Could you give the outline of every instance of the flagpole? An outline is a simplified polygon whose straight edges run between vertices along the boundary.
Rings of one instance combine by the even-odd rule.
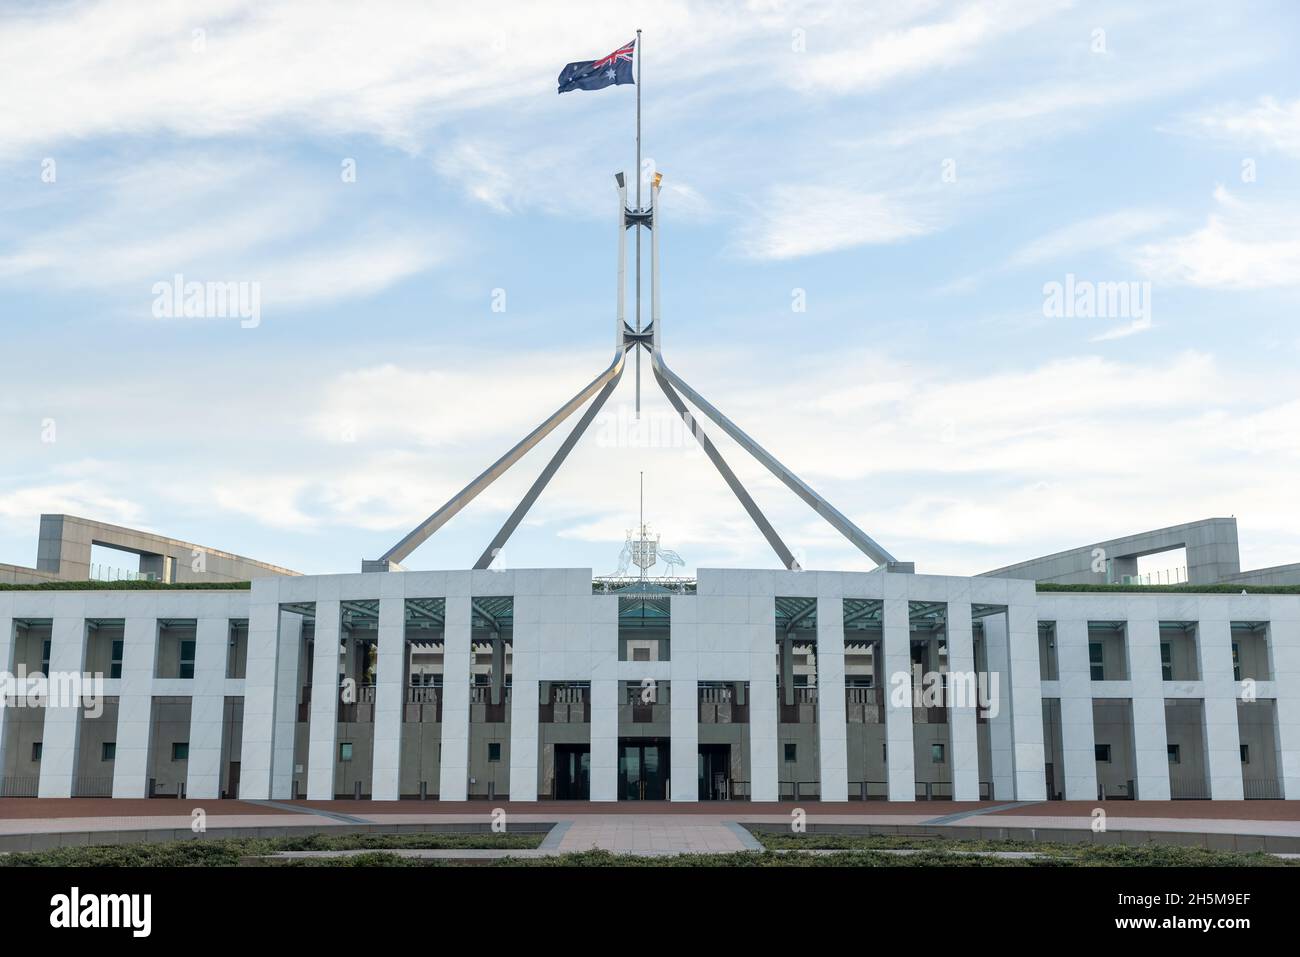
[[[642,31],[637,28],[635,49],[636,63],[636,165],[634,174],[636,178],[636,205],[639,213],[642,204],[641,189],[642,176],[641,171],[641,83]],[[641,332],[641,233],[639,225],[636,230],[635,254],[636,258],[636,307],[635,311],[636,331]],[[636,350],[636,385],[635,418],[639,419],[641,386],[641,351],[639,346]]]

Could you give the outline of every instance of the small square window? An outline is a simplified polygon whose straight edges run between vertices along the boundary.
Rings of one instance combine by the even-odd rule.
[[[496,762],[500,761],[501,755],[501,744],[498,742],[488,742],[488,762]]]
[[[101,747],[101,760],[106,762],[115,760],[115,742],[104,742]]]
[[[1167,745],[1167,751],[1168,763],[1175,764],[1181,763],[1181,757],[1180,746],[1175,744]]]
[[[784,761],[788,763],[792,763],[797,761],[797,744],[793,743],[784,743]]]
[[[188,760],[188,742],[174,742],[172,745],[172,761]]]
[[[1095,744],[1095,761],[1101,763],[1111,763],[1111,748],[1109,744]]]
[[[36,742],[32,743],[31,758],[32,762],[40,762],[42,755],[42,742]]]
[[[937,764],[944,763],[944,745],[941,743],[935,743],[931,745],[931,756],[932,762]]]
[[[339,760],[345,762],[350,762],[353,758],[353,743],[349,742],[341,742],[339,745]]]
[[[1250,762],[1249,751],[1249,744],[1240,744],[1240,761],[1244,764]]]
[[[633,648],[633,661],[642,662],[646,662],[650,661],[650,652],[649,648],[640,647],[636,648]]]

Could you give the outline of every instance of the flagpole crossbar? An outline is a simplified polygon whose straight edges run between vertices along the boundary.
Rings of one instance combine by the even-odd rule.
[[[661,192],[657,181],[651,186],[650,205],[632,224],[626,221],[633,212],[625,204],[626,189],[619,177],[619,195],[625,225],[644,225],[651,230],[651,322],[637,331],[624,318],[625,245],[620,234],[618,273],[620,278],[616,314],[616,352],[609,366],[571,399],[375,562],[363,562],[363,570],[385,570],[402,567],[398,564],[506,472],[530,450],[589,401],[588,407],[473,566],[476,570],[489,568],[620,383],[629,351],[645,350],[650,354],[652,374],[663,393],[785,568],[795,570],[801,566],[688,407],[688,401],[797,495],[853,545],[879,565],[909,569],[842,514],[668,367],[660,350],[658,241],[652,218]]]

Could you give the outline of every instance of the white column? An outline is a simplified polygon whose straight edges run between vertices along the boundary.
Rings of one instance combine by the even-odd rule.
[[[397,800],[400,795],[400,763],[404,702],[406,690],[404,683],[405,661],[405,598],[390,597],[379,599],[377,685],[376,693],[372,777],[372,796],[374,800]]]
[[[14,648],[16,632],[14,618],[12,612],[12,595],[7,593],[0,593],[0,668],[12,675],[14,671]],[[6,716],[10,709],[5,702],[0,704],[0,731],[0,780],[2,780],[6,754],[5,743]]]
[[[847,738],[847,720],[845,700],[845,669],[843,611],[843,598],[818,598],[816,664],[818,706],[821,801],[848,801]]]
[[[1047,800],[1040,670],[1036,613],[1033,605],[1012,603],[1008,608],[1008,636],[1014,767],[1016,801],[1036,801]]]
[[[467,800],[469,748],[471,648],[471,600],[467,594],[448,597],[446,601],[446,619],[444,637],[444,673],[440,778],[440,801],[462,801]]]
[[[1061,758],[1065,800],[1095,800],[1098,796],[1096,765],[1095,732],[1087,621],[1080,619],[1061,620],[1057,619],[1054,632],[1059,679],[1062,746]]]
[[[775,639],[775,601],[769,601],[770,611],[762,622],[753,622],[743,627],[750,637],[750,677],[749,690],[750,716],[751,800],[757,802],[774,802],[780,800],[778,766],[779,715],[777,697],[777,669]]]
[[[1275,617],[1270,621],[1268,638],[1271,648],[1274,671],[1271,675],[1276,689],[1276,728],[1283,796],[1287,800],[1300,799],[1300,619],[1279,620]],[[1273,602],[1272,607],[1276,610],[1282,602]]]
[[[1160,655],[1158,622],[1154,614],[1154,606],[1149,610],[1132,608],[1124,631],[1129,659],[1137,798],[1145,800],[1169,800],[1170,788],[1163,677]]]
[[[618,681],[616,677],[592,677],[591,684],[591,732],[590,800],[595,801],[616,801],[618,784],[617,764],[618,760]]]
[[[672,596],[670,600],[671,613],[670,710],[671,754],[670,781],[671,787],[670,800],[696,803],[699,799],[698,774],[699,735],[699,637],[696,598]],[[706,676],[707,680],[718,680],[715,672]]]
[[[1200,676],[1204,690],[1202,714],[1210,797],[1214,800],[1242,800],[1244,796],[1237,708],[1237,683],[1233,680],[1231,660],[1231,629],[1229,620],[1200,620],[1197,626],[1197,641],[1200,663]]]
[[[988,721],[990,748],[990,769],[993,800],[1014,800],[1015,792],[1013,736],[1007,616],[1004,612],[982,617],[986,659],[991,683],[993,674],[997,675],[997,686],[996,706]]]
[[[224,618],[199,618],[196,623],[196,643],[186,788],[186,797],[193,799],[214,799],[220,797],[221,760],[224,707],[224,688],[230,627],[229,620]]]
[[[332,800],[335,795],[335,751],[337,747],[339,688],[339,650],[341,635],[340,602],[336,600],[317,601],[314,637],[308,756],[307,798],[313,800]]]
[[[979,687],[974,658],[971,607],[968,602],[949,602],[947,606],[947,646],[951,688],[962,687],[961,700],[951,700],[949,709],[950,755],[953,778],[953,800],[958,801],[979,801],[979,758],[977,728],[978,703],[976,693]]]
[[[698,678],[686,677],[679,669],[673,669],[674,677],[669,681],[671,746],[670,751],[670,800],[681,802],[696,802],[699,796],[698,781]],[[674,646],[674,658],[681,652]]]
[[[537,638],[539,625],[516,622],[513,630],[512,677],[510,712],[510,763],[509,800],[533,802],[537,801],[539,707],[540,685],[538,672],[540,665]]]
[[[139,798],[148,796],[149,761],[152,709],[152,687],[156,665],[159,628],[155,617],[129,617],[124,621],[122,666],[112,794],[114,798]]]
[[[292,797],[292,785],[295,774],[295,733],[300,692],[299,671],[302,649],[304,616],[287,612],[282,614],[276,657],[275,676],[274,734],[272,750],[271,781],[271,797],[275,799],[288,799]]]
[[[38,797],[71,797],[74,777],[76,770],[81,709],[80,701],[64,702],[64,706],[56,707],[53,697],[46,702],[38,790]],[[53,618],[49,673],[80,674],[85,657],[86,625],[84,618]],[[51,682],[49,686],[52,696],[57,683]]]
[[[884,670],[882,691],[886,696],[886,721],[888,797],[890,801],[914,801],[916,792],[915,775],[913,696],[911,668],[909,607],[907,600],[885,598],[882,618]]]
[[[238,797],[246,799],[269,799],[271,795],[271,774],[274,731],[277,650],[282,616],[279,608],[277,583],[272,578],[252,582],[247,644],[239,790]]]

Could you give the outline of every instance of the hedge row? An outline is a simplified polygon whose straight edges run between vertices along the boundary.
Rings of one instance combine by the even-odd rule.
[[[1070,584],[1039,582],[1036,586],[1038,592],[1091,592],[1114,593],[1171,593],[1194,594],[1202,593],[1239,594],[1243,592],[1250,594],[1300,594],[1300,585],[1255,585],[1226,583],[1190,585],[1080,584]]]
[[[146,580],[97,581],[74,581],[59,580],[39,583],[0,583],[0,591],[90,591],[113,590],[249,590],[252,584],[248,581],[236,582],[200,582],[170,583]]]

